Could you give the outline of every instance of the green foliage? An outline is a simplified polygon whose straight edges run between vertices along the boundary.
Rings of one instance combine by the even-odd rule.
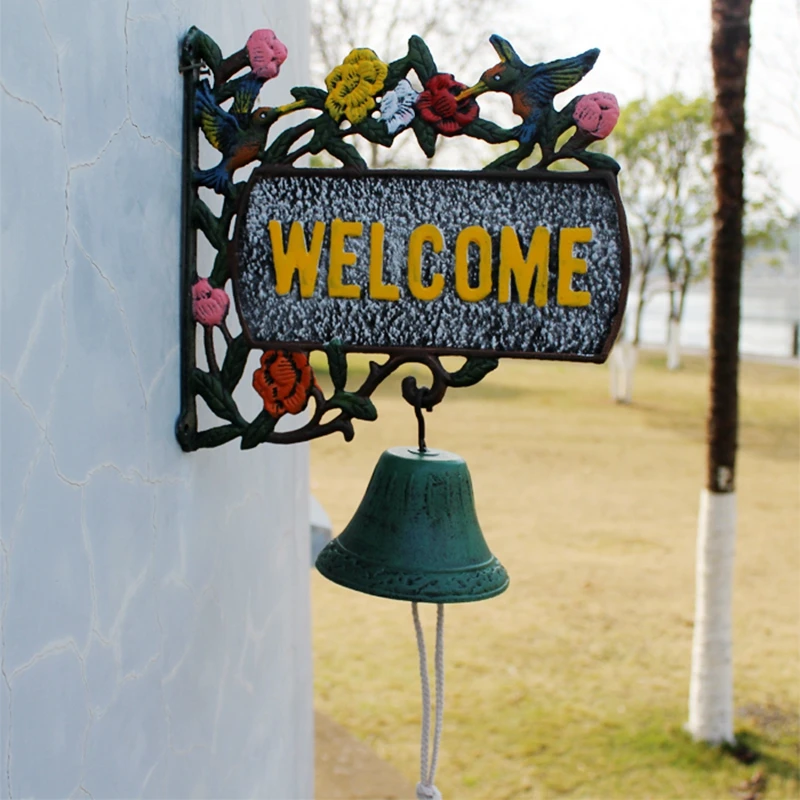
[[[192,374],[191,383],[193,390],[200,395],[214,414],[235,424],[240,425],[246,424],[239,412],[231,393],[224,387],[220,379],[211,374],[196,368]]]
[[[587,152],[580,154],[580,162],[591,169],[606,170],[616,174],[620,171],[620,166],[617,161],[605,154],[601,153]],[[556,162],[553,168],[557,169],[560,162]]]
[[[223,445],[241,435],[242,431],[240,427],[232,425],[224,425],[215,427],[204,431],[198,432],[193,439],[194,448],[211,448]]]
[[[200,60],[204,61],[213,72],[217,72],[222,61],[222,53],[216,42],[204,32],[193,25],[187,33],[183,47],[183,61],[188,64]]]
[[[478,118],[464,128],[464,133],[471,137],[481,139],[493,144],[502,143],[513,140],[514,137],[511,131],[503,128],[488,120]]]
[[[221,250],[216,255],[211,275],[209,277],[209,281],[213,287],[223,287],[227,280],[229,275],[228,268],[228,259],[226,250]]]
[[[247,427],[242,436],[240,446],[242,450],[251,449],[262,443],[267,441],[269,437],[276,425],[277,419],[273,417],[264,409]]]
[[[361,123],[353,127],[353,131],[359,134],[369,141],[387,147],[391,147],[394,139],[393,135],[389,133],[384,123],[378,119],[369,117]]]
[[[198,198],[194,198],[191,211],[192,225],[204,233],[209,242],[215,250],[219,251],[226,250],[228,244],[226,234],[222,227],[222,221],[214,215],[205,203]]]
[[[498,359],[483,358],[468,358],[462,367],[450,376],[449,383],[454,387],[464,387],[471,386],[479,382],[490,372],[497,368],[498,364]]]
[[[437,73],[437,68],[429,49],[423,40],[418,36],[415,35],[410,37],[408,44],[409,49],[407,59],[416,72],[423,84],[427,82],[433,75]]]
[[[413,131],[422,150],[428,158],[433,158],[436,151],[437,133],[432,127],[428,125],[419,117],[415,117],[411,125]]]
[[[348,368],[347,363],[347,358],[340,340],[334,339],[324,348],[328,361],[329,372],[334,388],[337,392],[343,391],[346,385]]]
[[[223,387],[229,391],[233,391],[241,378],[243,373],[250,350],[249,346],[245,340],[243,335],[239,335],[229,342],[221,371],[221,379]]]
[[[712,152],[711,101],[706,95],[690,99],[674,92],[655,101],[643,99],[633,101],[623,108],[613,136],[608,143],[608,150],[621,165],[620,190],[626,209],[631,237],[635,289],[640,296],[646,296],[654,273],[661,269],[670,292],[670,316],[680,320],[688,287],[707,273],[709,260],[708,245],[711,229],[712,193]],[[643,304],[639,306],[633,339],[638,342]]]
[[[308,107],[320,110],[324,110],[324,105],[327,95],[325,90],[315,87],[293,87],[290,91],[295,100],[301,101],[305,101]]]
[[[343,166],[350,166],[362,170],[367,170],[367,164],[354,146],[337,138],[331,138],[325,141],[325,148],[330,155],[341,161]]]
[[[622,166],[620,189],[628,216],[632,237],[633,267],[646,287],[648,273],[657,268],[663,269],[678,301],[690,284],[704,277],[708,270],[713,201],[713,152],[712,101],[707,95],[689,99],[678,92],[654,100],[642,99],[633,101],[623,108],[613,136],[608,140],[607,149]],[[782,214],[773,176],[761,164],[747,171],[754,190],[749,192],[745,221],[748,242],[775,242],[785,218]],[[754,152],[756,145],[750,144],[750,153]]]
[[[350,414],[354,418],[368,421],[372,421],[376,420],[378,415],[377,410],[370,399],[356,394],[337,390],[328,402],[329,407],[339,408]]]

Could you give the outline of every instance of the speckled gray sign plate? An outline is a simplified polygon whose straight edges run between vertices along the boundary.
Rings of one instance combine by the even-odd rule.
[[[605,172],[552,174],[416,171],[352,173],[334,170],[261,170],[251,176],[239,213],[232,262],[236,299],[245,336],[257,347],[301,346],[312,350],[337,337],[348,349],[382,353],[413,349],[433,352],[604,361],[619,327],[628,282],[629,252],[624,216],[613,177]],[[525,256],[535,227],[544,226],[551,232],[547,305],[521,304],[513,291],[511,302],[498,303],[497,286],[500,229],[506,225],[516,230]],[[272,220],[280,221],[285,244],[291,223],[301,221],[308,243],[316,220],[326,223],[314,297],[301,299],[296,272],[288,295],[276,294],[272,246],[267,224]],[[455,240],[463,227],[480,225],[492,236],[493,249],[493,287],[489,296],[478,302],[465,302],[454,291]],[[587,273],[572,276],[572,289],[591,293],[591,303],[584,307],[561,306],[556,302],[559,230],[569,227],[590,227],[592,241],[574,246],[574,256],[587,260]],[[443,233],[444,249],[435,255],[426,247],[421,275],[427,285],[435,271],[444,274],[445,288],[436,301],[417,300],[408,289],[408,240],[414,228],[428,222]],[[356,254],[356,264],[344,268],[344,282],[362,286],[360,299],[329,298],[327,290],[330,224],[334,218],[364,223],[364,236],[346,239],[346,249]],[[369,297],[370,223],[385,224],[383,280],[399,287],[399,301],[376,300]],[[477,248],[470,248],[470,284],[477,284]]]

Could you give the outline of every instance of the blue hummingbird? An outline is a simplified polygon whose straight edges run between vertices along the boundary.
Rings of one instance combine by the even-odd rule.
[[[221,96],[217,96],[205,80],[199,83],[195,98],[195,120],[212,146],[221,152],[223,157],[219,164],[210,169],[194,171],[194,183],[211,188],[218,193],[230,196],[233,188],[232,178],[233,172],[255,160],[263,148],[271,125],[282,115],[304,107],[306,103],[299,101],[276,107],[261,107],[253,109],[261,89],[269,77],[260,77],[251,71],[240,78],[222,85]],[[229,110],[224,109],[218,104],[232,97],[233,102]]]
[[[208,82],[204,80],[198,85],[195,101],[195,117],[208,142],[222,154],[222,160],[214,168],[194,171],[194,183],[211,188],[219,194],[230,195],[233,187],[232,176],[234,171],[256,159],[265,144],[269,128],[282,113],[280,108],[259,107],[253,111],[253,106],[264,81],[250,73],[235,83],[231,110],[224,110],[217,102]]]
[[[573,57],[530,65],[523,62],[508,41],[497,35],[491,35],[490,42],[500,57],[500,62],[484,72],[476,84],[460,93],[458,100],[470,96],[475,96],[488,91],[496,91],[508,94],[512,100],[512,110],[524,120],[515,131],[522,146],[531,146],[540,141],[549,116],[555,113],[552,102],[555,95],[573,86],[593,68],[600,51],[596,47]]]

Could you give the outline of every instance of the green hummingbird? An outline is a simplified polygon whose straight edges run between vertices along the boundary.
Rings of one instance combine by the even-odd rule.
[[[222,159],[214,168],[194,171],[194,183],[211,188],[217,193],[230,196],[233,187],[232,178],[233,172],[255,160],[265,145],[270,126],[282,115],[302,105],[295,103],[279,107],[260,107],[252,110],[264,80],[250,73],[237,81],[232,106],[228,112],[219,105],[209,84],[204,80],[198,85],[195,101],[195,117],[209,143],[222,154]]]
[[[484,72],[476,84],[460,93],[456,100],[490,91],[507,93],[512,98],[512,110],[524,120],[515,130],[521,145],[531,146],[540,140],[547,117],[554,113],[552,101],[557,94],[573,86],[593,68],[600,51],[596,47],[573,57],[530,65],[523,62],[508,41],[495,34],[490,37],[490,42],[500,57],[500,62]]]

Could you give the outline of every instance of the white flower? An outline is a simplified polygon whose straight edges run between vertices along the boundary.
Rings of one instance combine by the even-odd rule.
[[[415,117],[414,104],[419,95],[407,79],[402,79],[393,90],[385,93],[380,104],[380,119],[386,123],[387,131],[391,134],[408,127]]]

